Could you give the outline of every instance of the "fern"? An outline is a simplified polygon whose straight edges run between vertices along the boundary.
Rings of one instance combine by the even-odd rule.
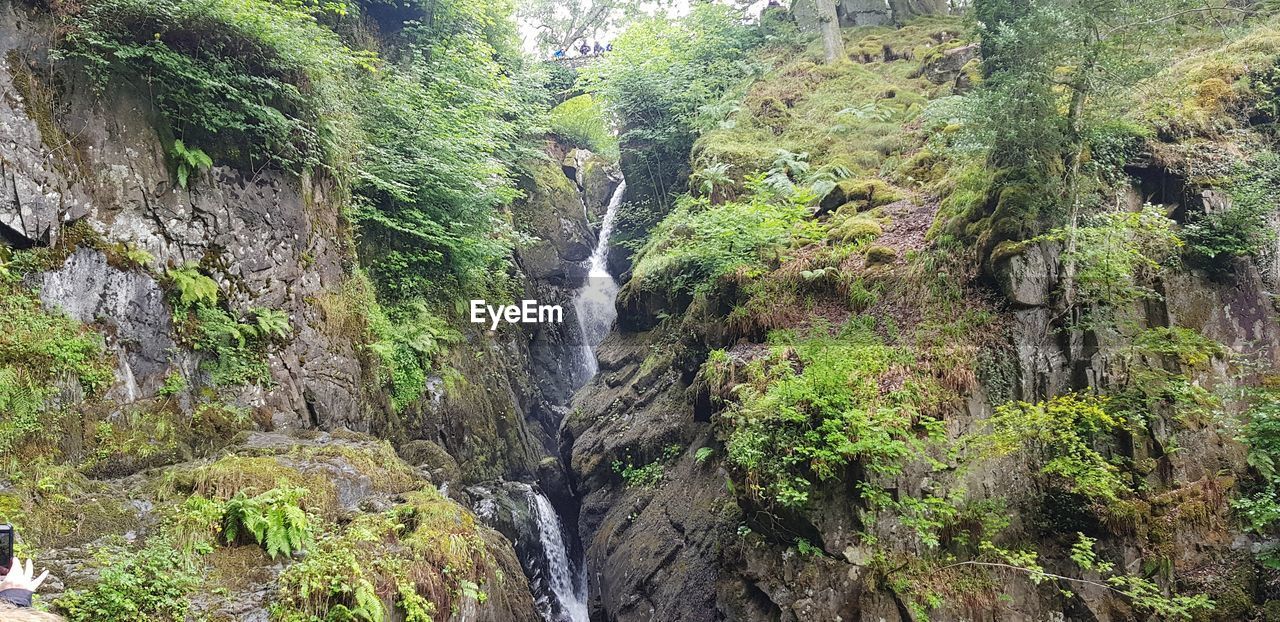
[[[0,454],[8,454],[19,441],[43,429],[43,423],[40,416],[48,392],[38,386],[22,370],[0,365],[0,413],[5,413],[0,419]]]
[[[177,176],[180,187],[186,189],[193,173],[197,175],[200,171],[210,168],[213,163],[211,159],[203,150],[196,148],[187,148],[182,140],[175,140],[169,153],[177,163]]]
[[[251,539],[265,549],[272,558],[282,555],[288,556],[306,550],[313,541],[313,530],[308,516],[298,503],[309,493],[304,487],[278,487],[251,498],[240,492],[228,502],[223,517],[223,530],[227,543],[233,543],[242,538]]]
[[[290,335],[292,329],[288,315],[280,310],[268,308],[255,308],[253,312],[255,317],[255,327],[258,335],[272,340],[284,340]]]
[[[217,303],[218,288],[217,283],[210,278],[200,273],[194,264],[187,264],[181,268],[171,269],[167,273],[171,283],[178,295],[178,306],[182,309],[187,309],[197,304],[212,305]]]

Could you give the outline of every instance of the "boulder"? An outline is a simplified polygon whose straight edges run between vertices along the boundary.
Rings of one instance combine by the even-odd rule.
[[[1009,302],[1022,307],[1037,307],[1049,305],[1058,282],[1059,260],[1061,250],[1059,244],[1050,242],[1019,244],[1006,242],[996,249],[991,259],[999,288]]]

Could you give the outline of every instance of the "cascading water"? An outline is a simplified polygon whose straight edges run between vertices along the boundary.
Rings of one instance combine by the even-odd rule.
[[[528,556],[526,570],[533,585],[539,611],[547,622],[589,622],[587,599],[588,586],[584,560],[571,558],[571,548],[566,541],[564,527],[556,510],[549,499],[536,488],[525,484],[512,484],[523,494],[528,510],[528,520],[534,524],[541,550]],[[597,242],[589,261],[589,272],[585,283],[574,292],[572,303],[577,317],[579,336],[578,345],[567,345],[577,351],[565,352],[580,360],[572,385],[576,389],[588,383],[598,370],[595,350],[609,332],[616,318],[615,299],[619,290],[619,285],[607,269],[608,243],[625,189],[623,180],[612,194],[601,223]],[[582,179],[583,159],[578,157],[578,182],[580,192],[583,187]],[[584,211],[588,209],[582,195]]]
[[[615,300],[620,286],[607,269],[609,242],[614,222],[626,188],[626,183],[622,180],[612,195],[601,225],[596,246],[589,260],[589,272],[586,282],[574,295],[574,305],[582,339],[580,354],[582,362],[581,380],[580,384],[584,384],[592,378],[598,370],[598,363],[595,354],[595,349],[609,332],[616,317]]]
[[[549,622],[587,622],[589,618],[587,612],[585,581],[576,575],[568,557],[567,548],[563,539],[561,522],[549,499],[531,487],[528,493],[529,505],[538,528],[541,544],[547,558],[548,571],[547,586],[559,601],[560,609],[558,613],[549,609],[543,614]]]

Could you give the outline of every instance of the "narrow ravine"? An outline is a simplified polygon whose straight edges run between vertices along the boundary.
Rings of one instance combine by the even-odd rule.
[[[620,204],[626,188],[625,180],[618,185],[611,197],[605,215],[602,220],[597,243],[589,261],[589,271],[585,284],[575,293],[574,304],[582,341],[578,355],[582,362],[582,373],[579,381],[575,383],[575,389],[585,385],[598,372],[598,364],[595,354],[595,350],[610,330],[617,316],[615,302],[619,289],[618,283],[607,267],[609,247],[608,243]]]
[[[539,486],[516,484],[507,489],[521,492],[523,498],[509,499],[513,503],[523,504],[527,513],[517,548],[529,551],[524,562],[539,613],[548,622],[589,622],[587,601],[588,587],[582,546],[576,546],[576,525],[561,516],[575,516],[576,508],[557,508]],[[573,293],[571,302],[577,319],[576,329],[563,344],[563,355],[575,362],[571,388],[574,392],[589,383],[598,370],[596,349],[611,329],[617,315],[614,303],[620,287],[607,268],[608,244],[625,189],[624,181],[613,191],[600,224],[595,247],[587,262],[588,273],[584,282]],[[585,210],[586,202],[582,183],[579,178],[576,183]],[[481,514],[492,516],[492,512],[477,508]],[[556,406],[567,407],[567,401]]]

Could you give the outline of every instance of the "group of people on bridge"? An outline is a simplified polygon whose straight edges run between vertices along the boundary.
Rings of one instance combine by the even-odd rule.
[[[604,53],[612,51],[612,43],[602,45],[598,40],[592,45],[584,40],[580,46],[576,48],[579,53],[579,57],[599,56]],[[556,50],[553,54],[553,59],[558,60],[565,59],[572,48],[568,50],[562,48]]]

